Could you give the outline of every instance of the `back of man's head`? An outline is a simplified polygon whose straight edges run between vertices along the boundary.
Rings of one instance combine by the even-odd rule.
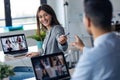
[[[111,26],[112,12],[113,10],[111,2],[108,0],[84,0],[84,10],[85,14],[92,22],[95,26],[96,27],[106,30],[111,30]]]

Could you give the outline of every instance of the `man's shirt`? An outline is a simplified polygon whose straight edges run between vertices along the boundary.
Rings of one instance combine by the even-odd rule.
[[[83,51],[83,53],[79,60],[77,65],[75,69],[75,71],[72,76],[72,80],[120,80],[120,36],[117,36],[114,32],[110,32],[112,33],[109,33],[102,35],[95,39],[94,43],[94,47],[89,49],[88,48],[84,48]]]

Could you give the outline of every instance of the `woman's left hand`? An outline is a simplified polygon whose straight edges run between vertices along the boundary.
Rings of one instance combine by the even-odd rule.
[[[67,42],[67,37],[65,35],[61,35],[60,37],[59,35],[58,42],[61,44],[63,44]]]

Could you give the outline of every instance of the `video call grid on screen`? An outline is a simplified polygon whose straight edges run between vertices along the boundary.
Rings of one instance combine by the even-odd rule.
[[[7,53],[11,52],[23,50],[27,49],[27,45],[25,35],[23,34],[19,34],[17,35],[13,35],[5,36],[1,37],[1,42],[3,49],[4,52],[6,53],[9,52]]]
[[[57,56],[44,57],[44,56],[41,58],[37,57],[39,58],[33,59],[32,60],[32,64],[34,69],[35,75],[37,80],[46,80],[46,79],[50,80],[53,79],[51,80],[56,79],[62,78],[68,76],[69,76],[69,74],[67,66],[64,57],[63,59],[63,55],[55,55]]]

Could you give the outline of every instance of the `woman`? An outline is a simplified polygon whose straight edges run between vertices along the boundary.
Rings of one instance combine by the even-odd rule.
[[[63,27],[61,27],[60,23],[58,21],[55,13],[53,9],[48,5],[44,5],[46,4],[43,5],[39,7],[36,15],[37,23],[37,29],[39,33],[40,29],[43,29],[47,31],[47,33],[43,43],[43,51],[39,52],[41,53],[37,52],[33,52],[26,55],[29,57],[38,56],[38,55],[47,54],[55,53],[59,52],[66,51],[68,46],[67,41],[67,36],[66,38],[65,33]]]
[[[10,40],[8,39],[6,39],[6,43],[5,41],[6,45],[7,51],[12,51],[13,50],[13,46]]]
[[[49,73],[47,71],[46,65],[44,61],[42,60],[40,60],[40,65],[39,63],[40,68],[42,71],[42,80],[46,80],[50,79]]]

